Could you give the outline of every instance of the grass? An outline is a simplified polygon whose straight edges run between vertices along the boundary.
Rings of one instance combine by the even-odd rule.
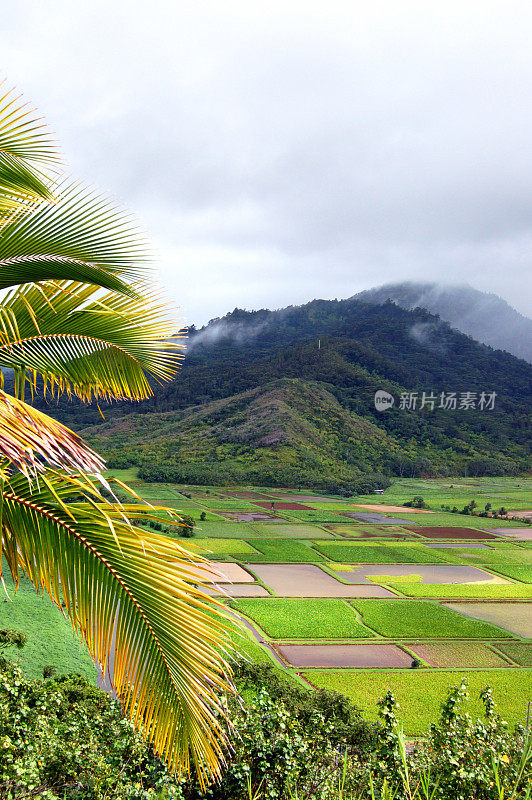
[[[200,503],[198,500],[198,506],[215,511],[235,511],[244,513],[248,512],[262,512],[267,510],[257,506],[244,499],[220,499],[213,498],[212,500],[202,499]]]
[[[362,622],[386,638],[407,638],[484,639],[513,638],[512,634],[492,624],[468,618],[435,602],[423,600],[385,600],[357,599],[351,603],[362,616]],[[409,590],[411,585],[407,584]]]
[[[403,512],[395,512],[391,515],[405,520],[405,525],[407,522],[416,522],[419,526],[438,527],[458,527],[478,529],[486,529],[504,527],[530,527],[524,524],[502,519],[496,519],[489,517],[481,517],[470,515],[466,515],[436,511],[430,514],[408,514],[408,508]]]
[[[365,717],[371,721],[377,719],[376,703],[388,690],[392,690],[400,707],[398,715],[404,725],[407,735],[422,735],[439,716],[439,706],[445,700],[450,688],[458,685],[464,676],[467,680],[471,699],[464,704],[463,709],[474,716],[482,716],[483,707],[478,695],[488,684],[492,689],[498,712],[511,724],[524,724],[526,720],[526,705],[531,695],[532,671],[496,669],[485,671],[470,671],[462,669],[455,671],[396,670],[390,671],[372,671],[360,670],[352,671],[314,670],[305,672],[304,676],[315,686],[336,690],[350,697],[363,709]]]
[[[439,552],[416,543],[381,543],[377,544],[353,543],[347,539],[342,541],[326,542],[317,544],[318,549],[329,559],[344,562],[382,564],[409,563],[429,564],[440,563],[448,563],[448,559]]]
[[[326,508],[327,509],[311,510],[284,510],[278,513],[290,520],[312,523],[330,523],[341,522],[342,519],[335,510]],[[331,504],[326,504],[336,507],[335,503]]]
[[[5,654],[10,660],[17,661],[27,676],[34,679],[42,678],[43,666],[54,665],[58,675],[73,672],[81,674],[96,682],[97,670],[86,647],[72,629],[70,622],[52,602],[47,596],[39,595],[27,579],[22,578],[16,594],[10,575],[4,569],[4,578],[11,601],[4,597],[0,601],[0,628],[15,630],[26,635],[27,642],[24,648],[20,650],[10,647],[5,650]]]
[[[519,599],[532,599],[532,585],[522,584],[508,584],[504,585],[492,584],[430,584],[392,579],[386,581],[386,576],[373,576],[372,581],[381,585],[386,585],[409,597],[416,598],[463,599],[489,599],[496,600]]]
[[[235,651],[232,655],[237,658],[240,657],[255,662],[271,663],[272,659],[267,652],[257,641],[247,629],[243,628],[237,631],[231,632],[231,641]]]
[[[124,469],[115,469],[105,470],[103,474],[106,479],[114,477],[120,480],[125,483],[128,483],[132,481],[138,481],[138,467],[132,467]]]
[[[353,608],[342,599],[295,599],[273,598],[240,599],[233,604],[236,609],[256,622],[268,636],[278,640],[307,639],[336,639],[369,638],[375,635],[361,624]]]
[[[251,563],[271,562],[284,563],[311,563],[325,560],[323,556],[302,542],[298,541],[275,539],[269,540],[255,539],[253,546],[260,552],[251,554],[247,560]]]
[[[532,667],[532,644],[524,642],[513,642],[511,643],[498,644],[496,648],[512,659],[518,664],[525,667]]]

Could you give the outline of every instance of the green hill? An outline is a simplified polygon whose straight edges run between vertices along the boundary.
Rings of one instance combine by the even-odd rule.
[[[178,379],[156,390],[153,399],[136,406],[121,404],[105,409],[106,423],[94,409],[64,404],[56,411],[110,458],[110,466],[140,465],[145,478],[202,483],[236,482],[274,485],[357,486],[372,473],[412,476],[459,474],[512,474],[528,468],[528,436],[532,368],[526,362],[476,342],[422,309],[407,311],[390,302],[377,306],[351,299],[346,301],[314,301],[304,306],[273,311],[235,311],[197,331],[191,328],[187,357]],[[438,408],[440,394],[472,392],[478,400],[482,392],[497,392],[493,410]],[[375,391],[384,390],[395,397],[395,407],[381,413],[374,408]],[[418,407],[414,410],[402,410],[398,403],[403,392],[418,392]],[[418,408],[423,391],[436,395],[435,408]]]

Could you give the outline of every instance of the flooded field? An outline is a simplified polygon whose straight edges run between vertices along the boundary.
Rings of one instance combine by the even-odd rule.
[[[497,535],[515,539],[519,539],[525,541],[532,541],[532,527],[530,528],[500,528],[492,529],[494,533],[499,534]]]
[[[282,597],[376,597],[393,597],[392,593],[387,590],[373,584],[355,586],[343,584],[314,565],[306,564],[253,564],[253,570],[266,585],[271,588],[274,593]]]
[[[411,528],[412,523],[408,522],[407,528],[415,531],[416,533],[425,538],[446,539],[444,538],[455,539],[486,540],[493,539],[497,539],[497,536],[482,530],[463,527],[435,527]]]
[[[342,516],[343,516],[358,520],[362,522],[381,525],[390,525],[397,526],[408,525],[409,528],[417,523],[404,519],[385,516],[376,512],[372,513],[368,512],[340,512]]]
[[[254,522],[258,521],[273,522],[279,521],[280,522],[285,522],[285,520],[281,518],[265,512],[254,511],[248,512],[227,511],[217,510],[215,513],[230,520],[241,522]]]
[[[354,644],[352,645],[287,645],[279,646],[279,650],[289,663],[296,667],[369,668],[393,668],[410,667],[412,663],[412,657],[397,645],[383,644]]]
[[[393,512],[398,513],[406,513],[410,514],[413,513],[430,514],[435,512],[426,509],[408,508],[410,507],[380,504],[365,504],[353,503],[358,508],[366,509],[371,511],[387,513]]]
[[[354,568],[348,571],[335,571],[341,578],[353,584],[369,583],[369,577],[383,575],[395,577],[401,577],[415,575],[420,577],[424,583],[437,584],[465,584],[491,581],[499,583],[509,583],[509,581],[500,578],[478,568],[458,565],[423,565],[411,564],[398,564],[366,565]]]
[[[227,595],[230,597],[265,597],[269,596],[268,591],[263,587],[257,584],[229,584],[217,582],[217,586]],[[214,588],[207,588],[207,593],[217,596],[220,596],[221,593]]]
[[[485,602],[481,603],[471,602],[454,602],[445,604],[464,615],[495,624],[519,636],[526,638],[532,638],[532,602]]]

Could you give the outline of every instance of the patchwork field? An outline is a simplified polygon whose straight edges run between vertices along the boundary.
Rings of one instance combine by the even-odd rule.
[[[233,637],[238,651],[249,659],[269,661],[300,680],[346,692],[374,719],[376,702],[390,687],[397,694],[407,734],[419,733],[436,715],[448,688],[466,675],[470,684],[472,713],[479,711],[478,692],[490,683],[501,712],[512,721],[525,722],[525,704],[532,694],[532,628],[532,526],[502,517],[466,515],[445,510],[475,502],[477,512],[486,507],[532,510],[532,480],[524,479],[397,480],[384,494],[341,498],[288,488],[189,486],[142,483],[132,470],[115,471],[117,477],[133,484],[135,491],[155,505],[167,505],[195,519],[194,539],[179,538],[180,544],[213,560],[210,591],[225,600],[249,627]],[[34,643],[19,653],[21,662],[33,675],[57,657],[75,671],[95,672],[86,652],[72,635],[60,612],[37,595],[19,591],[11,606],[0,602],[0,628],[22,626]],[[39,616],[46,605],[61,633],[49,635]],[[402,504],[422,495],[429,509],[412,509]],[[25,622],[12,614],[18,602],[24,610]]]

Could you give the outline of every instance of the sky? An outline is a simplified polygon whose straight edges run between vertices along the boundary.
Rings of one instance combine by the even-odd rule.
[[[486,0],[325,2],[134,0],[52,0],[33,2],[4,3],[0,25],[0,73],[44,114],[58,138],[71,173],[108,191],[137,214],[149,233],[158,258],[158,279],[185,322],[198,325],[235,308],[276,308],[320,298],[343,298],[382,283],[412,280],[467,284],[498,294],[528,316],[532,307],[532,55],[532,8],[528,2]]]

